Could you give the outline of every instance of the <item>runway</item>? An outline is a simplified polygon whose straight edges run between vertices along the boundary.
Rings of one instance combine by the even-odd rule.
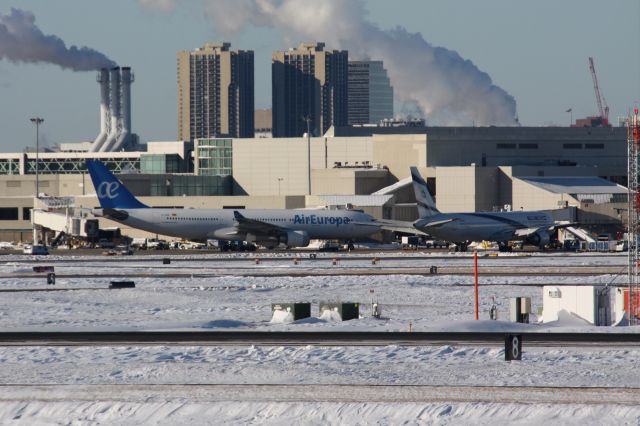
[[[437,267],[437,273],[432,273],[428,267],[401,267],[393,266],[351,267],[295,266],[284,268],[257,267],[245,268],[240,267],[230,268],[183,268],[178,272],[176,267],[167,267],[159,266],[154,268],[154,272],[146,271],[150,266],[145,265],[137,268],[146,270],[144,271],[117,272],[119,271],[75,273],[56,272],[56,278],[89,278],[93,277],[114,278],[141,278],[145,277],[182,278],[204,278],[230,276],[249,277],[291,277],[314,276],[399,275],[416,275],[420,276],[437,275],[470,276],[474,274],[473,267],[457,267],[432,265]],[[532,275],[562,276],[566,275],[587,276],[608,274],[617,275],[625,272],[627,267],[615,266],[574,266],[568,267],[522,266],[484,266],[479,268],[479,275],[486,276],[509,276]],[[43,273],[23,272],[6,272],[0,274],[0,279],[7,278],[28,278],[43,277]]]

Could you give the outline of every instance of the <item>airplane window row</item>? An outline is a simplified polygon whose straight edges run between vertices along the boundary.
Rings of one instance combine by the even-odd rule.
[[[217,221],[221,219],[217,218],[197,218],[181,217],[177,217],[167,216],[166,218],[169,220],[184,220],[211,221]],[[292,222],[293,220],[292,219],[278,218],[259,218],[253,220],[257,220],[265,222]]]
[[[220,219],[218,218],[198,218],[180,217],[167,217],[167,219],[174,220],[196,220],[201,221],[210,220],[217,221]]]

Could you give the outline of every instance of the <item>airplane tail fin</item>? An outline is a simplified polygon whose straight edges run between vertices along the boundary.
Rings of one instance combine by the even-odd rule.
[[[433,216],[440,213],[436,207],[433,199],[428,189],[427,184],[418,171],[417,167],[412,167],[410,168],[419,216],[421,218]]]
[[[148,208],[148,207],[135,198],[131,193],[108,169],[103,163],[97,160],[87,160],[86,163],[102,209],[123,209]]]

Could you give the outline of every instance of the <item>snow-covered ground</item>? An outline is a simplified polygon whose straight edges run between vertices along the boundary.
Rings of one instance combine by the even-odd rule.
[[[0,348],[0,424],[220,424],[226,422],[245,424],[540,424],[640,424],[640,407],[608,397],[606,388],[628,388],[638,394],[640,352],[639,348],[527,347],[525,342],[523,362],[505,362],[502,347],[428,346],[334,347],[312,346],[240,347],[178,346],[54,347],[22,346]],[[47,286],[44,278],[0,278],[0,290],[24,290],[0,293],[0,331],[33,330],[154,330],[177,329],[327,330],[422,331],[517,329],[586,331],[595,329],[574,322],[540,325],[518,325],[507,323],[509,297],[531,296],[534,313],[542,303],[541,284],[583,283],[604,284],[625,280],[612,275],[480,277],[480,322],[473,321],[473,277],[439,275],[248,277],[233,276],[235,267],[304,269],[306,260],[295,265],[278,254],[256,266],[252,255],[241,261],[209,255],[187,257],[164,266],[158,259],[78,258],[63,257],[44,259],[40,264],[54,264],[58,274],[97,274],[89,278],[58,278],[55,286]],[[436,398],[418,399],[399,393],[363,401],[349,396],[339,385],[391,385],[460,386],[465,388],[447,400]],[[625,266],[627,256],[570,256],[538,255],[525,257],[507,256],[479,260],[494,265]],[[206,278],[135,277],[136,289],[108,290],[108,273],[226,270],[229,275]],[[536,387],[567,387],[603,387],[601,404],[576,398],[571,404],[530,398]],[[364,318],[347,322],[319,320],[318,303],[323,300],[362,302]],[[285,324],[271,322],[271,303],[311,301],[314,319]],[[378,265],[427,267],[437,262],[409,255],[404,259],[390,259],[387,252],[341,262],[340,268],[371,266],[371,256],[382,258]],[[282,384],[265,399],[249,391],[217,393],[206,390],[207,384]],[[520,400],[473,400],[479,386],[511,387]],[[30,271],[33,265],[23,256],[3,256],[0,275]],[[473,264],[470,256],[454,255],[439,259],[437,263]],[[383,319],[368,318],[370,300],[374,299],[382,306]],[[495,296],[501,321],[488,321],[488,312]],[[314,401],[314,385],[336,386],[334,394],[323,388]],[[308,386],[306,392],[287,390],[291,384]],[[170,386],[190,384],[189,392],[179,392]],[[68,291],[27,291],[53,289]],[[624,330],[636,333],[635,326]]]
[[[240,277],[228,276],[205,278],[135,278],[136,289],[108,290],[109,278],[57,278],[55,286],[48,286],[44,278],[5,279],[1,289],[35,289],[52,291],[24,291],[3,293],[0,303],[0,326],[4,330],[52,330],[94,327],[113,329],[159,329],[224,327],[231,322],[237,327],[256,329],[336,329],[407,330],[410,322],[414,330],[432,330],[435,326],[452,330],[457,322],[473,318],[473,278],[466,276],[417,276],[405,275],[375,276],[286,277]],[[482,277],[480,287],[480,312],[483,319],[489,319],[489,310],[495,298],[499,319],[508,319],[509,297],[530,296],[534,313],[542,303],[541,285],[545,283],[605,284],[615,279],[609,274],[595,277],[553,276],[534,276]],[[271,323],[271,303],[312,302],[312,313],[318,317],[319,301],[357,302],[362,304],[363,315],[369,316],[372,299],[379,303],[385,320],[366,319],[349,322],[303,322],[286,325]]]

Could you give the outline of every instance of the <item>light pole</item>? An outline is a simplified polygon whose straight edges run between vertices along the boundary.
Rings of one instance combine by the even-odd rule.
[[[311,165],[310,142],[310,126],[311,116],[309,115],[305,115],[302,119],[306,122],[307,130],[307,137],[308,171],[308,195],[311,195]]]
[[[39,197],[39,125],[44,122],[44,119],[39,117],[34,117],[29,120],[36,125],[36,167],[35,165],[36,173],[36,199],[40,198]]]
[[[277,177],[278,183],[278,194],[280,197],[281,193],[281,182],[283,179],[284,178],[280,177],[278,179]]]

